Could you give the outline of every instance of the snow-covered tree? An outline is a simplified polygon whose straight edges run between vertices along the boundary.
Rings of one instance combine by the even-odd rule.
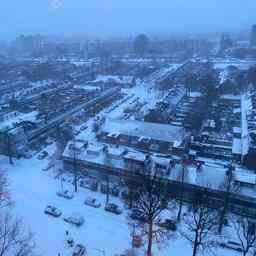
[[[157,240],[159,234],[158,230],[154,229],[154,224],[156,224],[158,218],[162,212],[162,211],[166,209],[169,198],[168,189],[168,184],[164,181],[163,176],[158,170],[152,163],[152,161],[148,158],[145,164],[145,168],[138,172],[136,172],[136,182],[137,184],[136,195],[133,199],[132,209],[137,212],[147,220],[147,222],[144,226],[147,237],[147,256],[152,256],[152,246],[155,237]]]

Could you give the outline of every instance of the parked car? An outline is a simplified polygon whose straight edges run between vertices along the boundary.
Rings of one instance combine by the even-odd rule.
[[[85,200],[84,204],[85,202],[85,205],[91,206],[95,208],[98,208],[102,205],[94,198],[89,197]]]
[[[32,158],[32,154],[29,152],[25,152],[23,157],[26,159],[28,159]]]
[[[142,222],[146,222],[146,217],[140,212],[136,210],[133,210],[130,215],[130,218],[134,220],[136,220]]]
[[[63,218],[65,222],[78,226],[78,227],[84,224],[84,218],[80,216],[67,216],[69,217],[65,217]]]
[[[122,213],[122,210],[118,207],[119,206],[113,203],[108,203],[107,205],[106,203],[105,210],[113,213],[118,215]]]
[[[39,154],[37,158],[40,160],[44,159],[48,156],[48,152],[47,151],[43,151],[40,153]]]
[[[81,131],[83,131],[87,129],[89,127],[86,125],[82,125],[80,128]]]
[[[77,244],[74,249],[72,256],[82,256],[86,255],[86,249],[83,245],[79,244]]]
[[[159,226],[168,230],[175,231],[177,230],[176,221],[175,221],[171,219],[166,219],[164,220],[159,222],[158,224]]]
[[[79,135],[80,133],[80,131],[78,130],[74,130],[74,132],[73,132],[75,136]]]
[[[47,214],[55,217],[60,217],[62,213],[61,210],[60,210],[54,206],[50,205],[48,205],[45,209],[44,211],[46,215]]]
[[[47,138],[45,142],[45,146],[46,144],[48,146],[53,144],[53,141],[49,138]]]
[[[69,192],[71,191],[65,190],[64,191],[60,191],[56,193],[58,196],[68,199],[72,199],[74,197],[73,193]]]
[[[239,252],[242,252],[243,250],[240,244],[234,241],[226,241],[228,242],[224,242],[220,243],[220,246],[223,248],[231,249]]]
[[[47,171],[54,167],[54,165],[52,164],[47,165],[46,167],[42,168],[42,171]]]

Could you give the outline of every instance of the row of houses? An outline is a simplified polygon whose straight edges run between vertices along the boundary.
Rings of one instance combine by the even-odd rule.
[[[116,145],[122,145],[138,149],[139,150],[147,152],[154,152],[166,154],[171,154],[182,155],[185,150],[188,140],[185,130],[181,127],[171,125],[145,122],[133,120],[129,120],[113,119],[109,118],[104,121],[97,135],[98,139],[103,142]]]

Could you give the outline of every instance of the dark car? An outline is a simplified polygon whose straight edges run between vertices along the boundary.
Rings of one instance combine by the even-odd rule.
[[[136,220],[142,222],[147,222],[146,218],[141,212],[134,210],[133,210],[130,215],[129,215],[131,219]]]
[[[160,221],[158,224],[159,226],[168,230],[175,231],[177,230],[176,222],[174,220],[170,219],[165,219],[164,221]]]
[[[105,210],[113,213],[118,215],[122,213],[122,211],[118,206],[118,205],[112,203],[108,203],[107,205],[106,203]]]
[[[60,217],[62,213],[61,210],[60,210],[54,206],[50,205],[49,205],[45,208],[44,212],[46,212],[44,213],[50,215],[54,217]]]
[[[82,125],[80,128],[81,131],[83,131],[87,129],[89,127],[86,125]]]
[[[232,241],[226,241],[228,242],[223,242],[219,245],[223,248],[225,248],[233,250],[240,252],[244,251],[243,250],[240,244],[236,242]]]
[[[77,244],[74,249],[72,256],[82,256],[86,255],[86,249],[83,245],[79,244]]]

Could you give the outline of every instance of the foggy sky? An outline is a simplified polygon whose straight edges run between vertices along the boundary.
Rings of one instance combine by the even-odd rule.
[[[176,33],[182,34],[187,33],[226,32],[246,29],[256,22],[256,0],[7,0],[0,0],[0,39],[8,39],[13,38],[20,34],[29,34],[40,33],[44,35],[48,34],[63,35],[89,35],[102,37],[109,36],[129,36],[137,33],[162,34],[170,35]]]

